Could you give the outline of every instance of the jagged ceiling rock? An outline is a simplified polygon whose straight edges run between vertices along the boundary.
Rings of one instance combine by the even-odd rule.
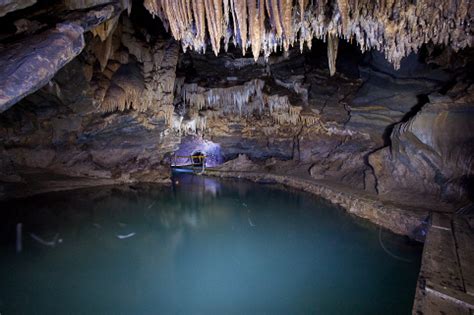
[[[5,16],[7,13],[22,9],[30,6],[36,3],[38,1],[34,0],[0,0],[0,17]]]
[[[59,24],[38,34],[27,37],[20,41],[6,47],[0,54],[0,112],[4,111],[27,95],[34,92],[49,82],[60,68],[69,62],[81,52],[85,45],[83,33],[94,28],[121,12],[121,6],[111,4],[84,12],[74,12],[68,15],[66,22]]]
[[[250,46],[255,60],[261,55],[265,57],[281,48],[285,51],[298,42],[302,50],[305,44],[310,48],[313,37],[329,41],[329,63],[333,74],[337,48],[336,37],[356,42],[362,51],[373,49],[381,50],[387,59],[398,69],[402,58],[419,49],[422,44],[430,42],[449,46],[456,51],[473,44],[472,28],[473,4],[471,0],[444,0],[440,1],[424,0],[415,1],[401,0],[382,1],[364,0],[320,0],[316,1],[266,0],[144,0],[144,5],[154,16],[158,16],[171,31],[176,40],[181,40],[184,52],[189,48],[201,52],[206,51],[206,20],[209,40],[216,56],[220,50],[222,39],[226,49],[230,40],[241,47],[244,54]]]

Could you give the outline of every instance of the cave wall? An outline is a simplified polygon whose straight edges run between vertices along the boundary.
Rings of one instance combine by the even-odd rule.
[[[457,53],[451,48],[429,44],[401,59],[397,70],[377,51],[361,52],[359,48],[335,37],[329,43],[315,39],[310,42],[312,49],[290,46],[281,51],[260,58],[244,53],[238,43],[215,56],[215,50],[183,52],[178,42],[170,38],[158,20],[152,20],[142,8],[129,14],[130,4],[123,2],[120,7],[126,12],[96,21],[83,34],[83,47],[72,56],[70,62],[46,73],[53,78],[36,84],[43,85],[0,114],[0,180],[2,187],[18,184],[26,185],[53,176],[65,176],[71,183],[78,179],[93,179],[96,183],[169,182],[171,157],[185,137],[192,136],[218,144],[224,161],[228,161],[244,154],[253,162],[273,165],[278,170],[278,163],[290,162],[318,181],[348,186],[375,194],[402,197],[419,195],[436,200],[459,202],[472,198],[473,159],[472,94],[472,77],[467,69],[472,69],[472,50],[466,49]],[[22,24],[21,39],[27,43],[37,24]],[[95,13],[105,10],[93,1],[82,3],[81,8],[93,7]],[[84,25],[84,17],[73,16],[76,25]],[[78,9],[66,3],[70,10]]]
[[[63,67],[45,87],[23,99],[0,116],[1,162],[2,181],[17,183],[33,181],[39,176],[51,173],[80,178],[89,178],[119,183],[123,182],[146,181],[161,182],[169,180],[170,170],[164,156],[177,148],[181,139],[169,130],[173,106],[173,95],[175,71],[178,55],[178,47],[174,41],[166,39],[156,40],[151,44],[137,35],[125,14],[122,18],[111,21],[114,25],[102,27],[86,37],[87,45],[78,57]]]
[[[183,115],[183,125],[193,120],[188,117],[191,111],[197,120],[206,122],[195,132],[221,145],[224,156],[229,159],[245,154],[254,161],[271,159],[294,160],[306,165],[311,176],[316,179],[341,183],[383,195],[392,195],[402,198],[419,194],[457,202],[467,194],[472,162],[472,129],[467,122],[471,120],[470,80],[452,68],[427,63],[422,55],[413,54],[402,61],[400,70],[396,70],[377,52],[367,53],[361,58],[354,59],[339,57],[339,69],[345,69],[332,78],[323,63],[314,62],[318,57],[312,51],[302,55],[295,53],[288,56],[273,56],[266,62],[251,64],[249,58],[243,58],[235,51],[216,58],[210,54],[187,54],[181,62],[186,73],[190,73],[184,81],[201,86],[181,97],[176,95],[175,102],[189,111]],[[257,78],[262,90],[249,92],[251,96],[242,109],[232,100],[226,100],[231,106],[225,107],[213,98],[223,99],[224,90],[230,95],[241,96],[246,89],[244,84]],[[238,87],[235,91],[225,90],[230,81]],[[436,105],[442,89],[444,106]],[[422,152],[420,143],[429,141],[428,146]],[[285,108],[280,113],[270,108]],[[358,68],[358,76],[354,77],[354,67]],[[185,98],[193,99],[188,105]],[[459,101],[451,97],[458,94]],[[290,107],[283,106],[286,101]]]
[[[472,170],[474,151],[473,139],[474,129],[473,119],[474,119],[472,86],[461,84],[446,95],[430,94],[428,103],[415,115],[407,121],[396,124],[390,136],[391,145],[377,151],[370,155],[369,161],[378,179],[378,191],[383,194],[411,194],[415,191],[421,194],[428,193],[441,196],[443,200],[454,202],[459,201],[460,197],[472,199],[472,191],[473,185]]]

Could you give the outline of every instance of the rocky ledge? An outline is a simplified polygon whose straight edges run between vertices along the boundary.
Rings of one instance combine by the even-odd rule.
[[[251,161],[244,155],[240,155],[237,159],[228,162],[218,167],[206,169],[205,174],[211,176],[242,178],[262,183],[277,183],[308,192],[321,197],[343,208],[350,213],[359,217],[366,219],[395,233],[407,236],[418,241],[424,241],[425,235],[426,221],[430,213],[428,209],[418,208],[404,204],[397,204],[374,195],[339,184],[316,180],[304,172],[304,165],[290,162],[274,162],[271,168],[256,164]]]

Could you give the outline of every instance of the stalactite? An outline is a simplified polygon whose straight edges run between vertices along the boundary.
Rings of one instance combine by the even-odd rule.
[[[271,19],[271,23],[273,27],[276,32],[276,38],[280,41],[283,36],[283,24],[280,9],[282,5],[281,2],[283,0],[267,0],[266,2],[267,6],[267,10]]]
[[[172,105],[164,105],[162,106],[161,106],[158,112],[158,117],[163,118],[170,126],[173,120],[174,108],[174,106]]]
[[[229,28],[230,26],[230,14],[231,16],[230,9],[230,0],[223,0],[223,16],[224,14],[223,23],[223,27],[222,25],[224,36],[224,43],[225,51],[229,50],[228,49],[228,44],[230,40],[232,32],[231,32]]]
[[[100,65],[101,71],[104,71],[107,65],[109,59],[112,53],[112,44],[113,38],[111,33],[106,39],[105,42],[100,42],[99,44],[95,45],[94,50],[95,55],[96,55]]]
[[[247,84],[234,86],[223,88],[211,88],[209,89],[201,87],[194,83],[188,84],[184,84],[181,90],[184,103],[198,110],[202,110],[206,107],[212,109],[220,109],[224,113],[238,114],[241,115],[244,113],[252,113],[244,107],[251,105],[251,99],[254,98],[256,102],[263,102],[261,95],[264,84],[262,80],[255,79],[246,83]]]
[[[257,61],[260,54],[263,36],[265,31],[264,26],[265,15],[264,8],[262,0],[247,0],[248,7],[249,21],[249,25],[250,39],[252,47],[252,51],[255,61]]]
[[[473,45],[473,37],[471,32],[473,2],[469,0],[445,0],[438,2],[427,0],[410,1],[400,0],[371,1],[367,0],[300,0],[296,1],[290,0],[144,0],[144,5],[153,15],[161,18],[165,26],[169,24],[174,37],[181,40],[184,51],[189,47],[202,53],[206,48],[206,20],[211,43],[214,53],[218,53],[222,38],[226,47],[232,32],[234,44],[240,45],[244,54],[250,42],[255,60],[262,52],[265,57],[280,47],[285,51],[299,39],[301,50],[305,42],[309,47],[313,37],[336,42],[326,38],[328,33],[340,38],[356,42],[362,51],[373,49],[382,51],[395,68],[399,67],[402,58],[412,52],[418,51],[422,44],[429,42],[451,46],[454,51]],[[227,30],[232,22],[233,31]],[[326,9],[331,5],[331,10]]]
[[[300,20],[303,24],[304,16],[305,9],[308,4],[308,0],[298,0],[299,8]]]
[[[244,56],[247,48],[247,6],[246,4],[247,0],[230,0],[233,4],[233,8],[235,12],[235,17],[234,21],[235,27],[235,31],[234,36],[236,36],[236,42],[241,44],[242,49],[242,53]]]
[[[281,6],[282,4],[283,18],[282,20],[284,36],[283,43],[283,47],[284,51],[288,51],[289,47],[293,40],[293,32],[294,34],[292,18],[293,2],[292,0],[280,0]]]
[[[337,57],[338,47],[339,38],[336,36],[330,33],[328,33],[327,40],[327,52],[328,62],[330,74],[332,76],[335,74],[336,70],[336,61]]]
[[[116,27],[118,22],[119,16],[117,16],[105,22],[93,29],[91,31],[94,36],[98,36],[101,40],[103,42],[112,34]]]
[[[205,13],[204,0],[192,0],[194,19],[196,22],[196,34],[195,38],[196,42],[194,49],[197,51],[202,51],[205,46],[205,31],[206,33],[205,24]]]
[[[349,22],[349,5],[348,0],[337,0],[337,5],[340,12],[341,17],[342,29],[342,34],[344,35],[348,34],[347,33]]]
[[[222,0],[204,0],[205,4],[206,13],[208,30],[210,35],[211,45],[213,49],[214,54],[218,55],[220,48],[220,41],[223,35],[222,28]]]

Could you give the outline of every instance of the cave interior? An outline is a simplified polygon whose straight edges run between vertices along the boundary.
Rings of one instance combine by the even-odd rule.
[[[120,0],[7,0],[0,3],[0,200],[10,201],[49,192],[101,186],[151,184],[176,185],[171,168],[201,163],[187,156],[205,156],[205,175],[247,178],[256,182],[280,183],[314,193],[365,219],[394,232],[425,243],[434,226],[444,226],[454,234],[455,248],[465,248],[471,263],[474,259],[474,169],[473,2],[466,0],[418,1],[290,0],[146,0],[142,1]],[[473,311],[474,269],[465,268],[463,254],[458,252],[456,265],[464,277],[462,287],[446,292],[433,285],[429,292],[438,291],[458,301],[452,305],[427,302],[440,296],[419,293],[413,309],[429,315],[436,306],[450,313]],[[433,266],[425,262],[425,248],[422,271],[440,263],[442,254],[429,256]],[[445,271],[440,267],[439,274],[426,272],[424,277],[434,284]],[[443,250],[449,244],[441,236],[432,250]],[[462,231],[462,237],[456,237],[455,231]]]

